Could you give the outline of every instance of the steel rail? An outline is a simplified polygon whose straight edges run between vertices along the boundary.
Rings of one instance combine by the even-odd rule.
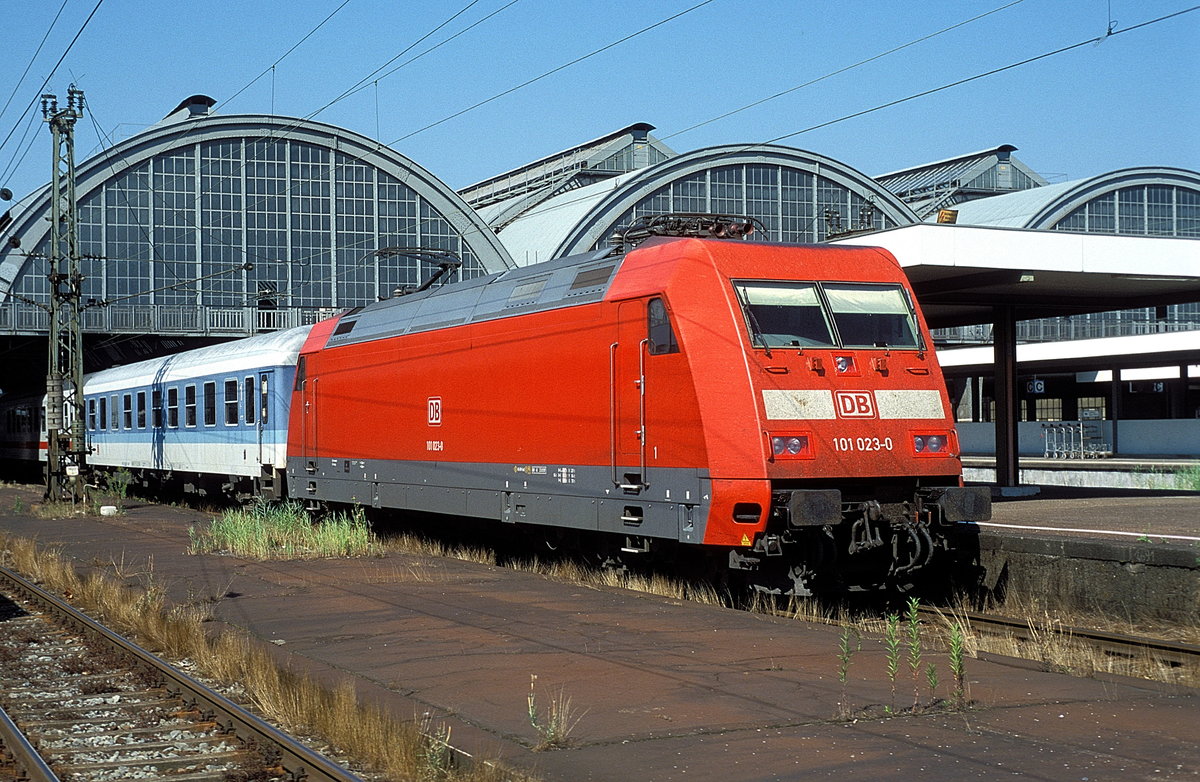
[[[19,772],[18,779],[34,782],[59,782],[59,778],[29,741],[27,737],[4,710],[0,708],[0,742]]]
[[[1052,634],[1067,638],[1076,639],[1093,646],[1112,656],[1130,659],[1147,656],[1172,667],[1183,667],[1200,665],[1200,646],[1162,639],[1155,639],[1061,625],[1039,625],[1030,621],[972,611],[954,610],[951,614],[935,608],[922,606],[919,610],[922,615],[952,620],[955,616],[963,618],[970,627],[991,631],[1000,629],[1024,641],[1033,641],[1037,635]]]
[[[60,599],[7,568],[0,567],[0,577],[23,596],[85,632],[100,636],[137,664],[161,677],[169,693],[211,717],[222,728],[250,744],[277,749],[280,754],[280,763],[292,779],[307,782],[364,782],[361,778],[312,750],[217,692],[200,683],[133,643],[111,631]]]

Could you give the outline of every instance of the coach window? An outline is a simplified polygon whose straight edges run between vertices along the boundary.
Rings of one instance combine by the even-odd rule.
[[[123,428],[128,430],[133,428],[133,399],[131,394],[127,393],[123,395]]]
[[[99,400],[98,430],[105,430],[107,423],[107,397],[100,397]]]
[[[225,424],[230,426],[238,424],[238,406],[239,402],[238,397],[238,381],[235,379],[224,381]]]
[[[186,427],[195,427],[197,423],[196,390],[196,385],[186,385],[184,391],[184,422]]]
[[[216,423],[216,383],[211,381],[203,383],[203,392],[204,426],[214,426]]]
[[[93,398],[88,400],[88,428],[91,432],[96,430],[96,400]]]
[[[255,381],[253,376],[247,376],[244,380],[244,415],[246,424],[254,424],[256,420],[255,389]]]
[[[178,428],[179,424],[179,396],[177,387],[172,387],[167,389],[167,424],[169,428]]]
[[[137,429],[146,429],[146,393],[143,391],[138,391],[136,397],[136,409]]]
[[[679,346],[670,321],[664,302],[660,297],[649,300],[647,309],[648,319],[648,352],[652,355],[659,355],[679,352]]]
[[[152,405],[152,426],[155,430],[163,428],[163,404],[162,391],[157,389],[152,391],[151,399]]]
[[[110,398],[110,410],[111,414],[110,425],[111,430],[116,431],[120,429],[120,422],[119,397],[113,394]]]

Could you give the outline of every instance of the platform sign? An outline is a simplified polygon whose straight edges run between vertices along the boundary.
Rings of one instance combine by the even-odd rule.
[[[1026,392],[1032,394],[1045,394],[1045,380],[1029,380],[1026,384]]]

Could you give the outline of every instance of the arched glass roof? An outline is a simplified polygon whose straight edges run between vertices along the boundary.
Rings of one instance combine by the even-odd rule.
[[[1161,167],[1138,167],[1118,170],[1094,177],[1040,187],[1009,194],[957,204],[958,223],[963,224],[1135,235],[1200,237],[1200,173],[1184,169]]]
[[[210,116],[199,102],[77,166],[79,250],[83,257],[83,302],[97,304],[85,311],[84,329],[194,334],[241,333],[293,325],[390,295],[396,288],[420,283],[433,270],[428,264],[384,248],[428,248],[455,253],[464,263],[457,275],[468,278],[514,265],[491,229],[450,188],[420,166],[382,144],[346,130],[311,121],[263,115]],[[6,230],[0,256],[0,302],[8,312],[47,300],[49,188],[29,197]]]
[[[499,202],[480,208],[480,214],[491,223],[503,220],[500,237],[517,263],[525,264],[587,250],[603,245],[615,230],[640,215],[674,212],[718,212],[756,217],[767,226],[769,241],[817,242],[838,231],[865,228],[880,229],[919,222],[915,214],[900,199],[863,174],[838,161],[798,149],[771,145],[728,145],[697,150],[607,180],[560,193],[533,206],[513,220],[509,202]]]

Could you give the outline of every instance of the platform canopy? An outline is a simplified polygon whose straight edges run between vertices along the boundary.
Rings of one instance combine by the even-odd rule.
[[[1018,320],[1200,301],[1200,239],[1118,235],[925,223],[835,240],[844,244],[883,246],[892,252],[908,274],[928,323],[933,328],[989,323],[993,325],[992,363],[996,392],[997,483],[1012,487],[1019,481],[1016,404],[1017,361],[1016,324]],[[1200,352],[1200,343],[1190,331],[1182,340],[1192,339],[1194,351]],[[1188,361],[1186,349],[1178,360]]]
[[[839,244],[885,246],[896,256],[911,280],[931,329],[993,322],[996,306],[1013,307],[1019,320],[1140,307],[1153,307],[1200,300],[1200,241],[1188,238],[1129,236],[923,223],[835,240]]]

